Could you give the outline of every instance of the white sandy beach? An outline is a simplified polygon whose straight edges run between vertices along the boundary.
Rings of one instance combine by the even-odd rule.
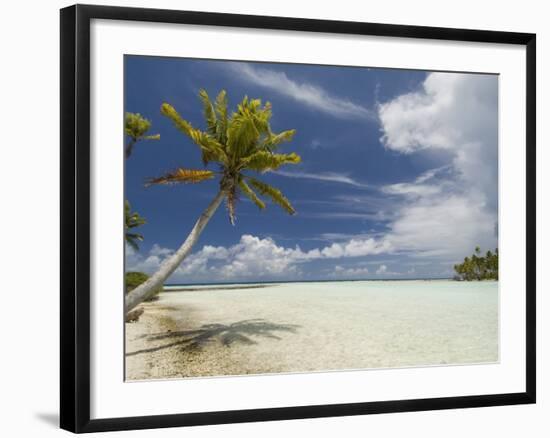
[[[498,358],[498,282],[413,281],[362,281],[358,282],[290,283],[257,288],[198,290],[160,293],[158,301],[143,304],[145,311],[137,323],[126,323],[126,378],[130,380],[354,369],[496,362]]]

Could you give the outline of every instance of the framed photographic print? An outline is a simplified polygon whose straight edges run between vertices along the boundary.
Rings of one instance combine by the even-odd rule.
[[[87,432],[535,403],[535,38],[533,34],[195,12],[77,5],[61,10],[61,427],[74,432]]]

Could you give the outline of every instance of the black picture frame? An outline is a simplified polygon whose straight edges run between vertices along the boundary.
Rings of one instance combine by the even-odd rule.
[[[536,125],[536,34],[336,21],[135,8],[103,6],[74,5],[60,11],[61,87],[61,270],[60,427],[75,433],[279,420],[478,407],[535,403],[536,399],[536,271],[535,139]],[[119,20],[297,31],[445,40],[452,41],[499,43],[526,46],[526,145],[527,149],[526,246],[526,357],[525,392],[437,398],[275,408],[116,418],[90,419],[90,132],[90,22],[94,19]]]

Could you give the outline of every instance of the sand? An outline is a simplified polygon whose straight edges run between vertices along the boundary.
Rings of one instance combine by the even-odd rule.
[[[158,301],[143,304],[145,311],[137,323],[126,323],[126,380],[297,372],[478,363],[493,363],[498,361],[498,282],[409,281],[373,282],[289,283],[258,288],[204,289],[160,293]]]

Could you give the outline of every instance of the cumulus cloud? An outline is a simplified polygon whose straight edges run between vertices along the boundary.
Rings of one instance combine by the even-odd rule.
[[[401,208],[399,218],[392,223],[387,239],[397,248],[401,251],[407,251],[417,256],[426,257],[431,256],[444,257],[457,260],[470,253],[477,244],[486,249],[495,246],[494,226],[495,216],[486,210],[484,200],[471,194],[432,197],[428,197],[415,202],[407,203]]]
[[[490,249],[497,245],[496,233],[498,194],[498,145],[497,141],[498,105],[498,84],[496,76],[441,73],[431,73],[426,79],[419,90],[396,97],[378,107],[382,133],[381,141],[386,148],[402,154],[427,153],[445,151],[450,157],[450,165],[426,171],[412,181],[388,185],[381,188],[382,193],[401,197],[403,201],[396,209],[395,216],[389,224],[386,238],[396,250],[422,256],[446,257],[450,260],[460,258],[469,253],[477,245]]]
[[[387,241],[379,240],[373,238],[355,239],[305,251],[298,246],[292,248],[278,245],[273,239],[254,236],[245,234],[241,236],[239,242],[228,247],[205,245],[199,250],[189,256],[173,274],[172,281],[225,280],[235,280],[251,278],[267,278],[271,279],[282,278],[299,278],[303,273],[300,266],[304,263],[322,259],[327,260],[375,255],[391,251],[391,246]],[[154,245],[148,254],[142,255],[138,253],[127,252],[127,270],[134,270],[152,273],[158,269],[164,259],[172,254],[173,250],[164,248]]]
[[[382,140],[387,147],[400,152],[409,153],[428,148],[453,149],[460,149],[465,143],[494,141],[497,137],[495,127],[497,119],[496,103],[497,99],[497,80],[495,76],[446,73],[430,73],[423,83],[420,90],[399,96],[388,102],[380,104],[378,110],[383,132]]]
[[[346,268],[336,264],[333,271],[330,276],[331,277],[354,278],[367,276],[369,273],[368,267]]]
[[[294,248],[286,248],[278,245],[270,238],[261,238],[250,235],[243,235],[239,243],[229,248],[229,254],[224,265],[219,268],[219,274],[224,278],[243,278],[252,276],[257,277],[267,276],[276,277],[292,274],[298,274],[298,269],[296,263],[315,259],[320,257],[320,252],[315,250],[307,252],[302,251],[298,246]]]
[[[239,78],[253,83],[258,86],[266,88],[288,97],[311,108],[333,116],[338,118],[347,119],[375,119],[375,112],[370,109],[344,98],[332,95],[326,90],[319,86],[305,82],[300,83],[289,78],[285,73],[262,67],[253,66],[248,63],[234,63],[230,64],[233,71],[237,73]]]
[[[383,264],[379,266],[380,267],[376,270],[375,274],[382,277],[397,276],[401,275],[403,274],[399,272],[395,272],[388,269],[387,265]]]
[[[381,140],[386,148],[405,154],[409,154],[423,150],[445,150],[452,155],[452,167],[465,183],[482,191],[489,203],[496,203],[498,174],[498,81],[496,76],[447,73],[430,73],[424,82],[420,90],[405,94],[378,106],[378,113],[381,125],[382,135]]]
[[[320,252],[324,257],[328,258],[357,257],[370,255],[374,255],[391,252],[392,246],[389,241],[382,239],[366,238],[368,239],[355,239],[355,238],[343,243],[335,243],[320,250]]]

